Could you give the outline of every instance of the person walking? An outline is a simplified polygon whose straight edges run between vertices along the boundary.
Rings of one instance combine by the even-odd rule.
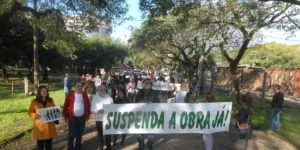
[[[67,96],[71,90],[72,87],[71,84],[69,77],[69,74],[67,73],[65,74],[64,83],[64,87],[65,97],[67,97]]]
[[[280,114],[282,111],[282,109],[284,101],[284,94],[279,90],[281,90],[281,86],[279,84],[275,84],[274,86],[273,84],[273,90],[275,94],[273,96],[271,104],[272,112],[270,120],[270,128],[269,132],[276,131],[274,132],[278,132],[280,127]]]
[[[152,87],[151,80],[149,79],[145,79],[143,82],[143,89],[138,92],[137,94],[135,103],[149,103],[147,104],[156,103],[160,103],[160,100],[159,100],[157,91],[153,90]],[[145,146],[144,141],[144,136],[145,135],[141,134],[137,136],[137,139],[139,144],[139,148],[140,150],[144,150]],[[148,141],[147,146],[149,150],[152,150],[153,143],[154,139],[154,135],[152,134],[148,134]],[[149,107],[151,107],[150,105]]]
[[[91,105],[91,113],[94,114],[95,114],[96,126],[97,131],[100,143],[100,150],[102,150],[104,145],[103,132],[103,113],[104,113],[103,109],[104,105],[102,104],[113,104],[113,99],[106,93],[107,89],[105,85],[104,86],[103,84],[98,87],[97,92],[94,96]],[[111,149],[111,135],[105,135],[106,145],[106,149],[109,150]]]
[[[94,83],[97,90],[98,86],[100,86],[102,82],[102,81],[99,75],[97,75],[93,80]]]
[[[55,124],[59,124],[59,121],[55,121],[42,124],[40,122],[40,118],[45,116],[38,115],[38,110],[44,108],[56,106],[53,100],[49,95],[48,90],[45,86],[40,86],[38,89],[37,95],[35,99],[31,101],[30,108],[29,106],[28,112],[28,116],[34,119],[34,123],[33,127],[32,136],[37,142],[37,149],[40,150],[51,150],[52,148],[52,139],[56,137],[57,136],[57,132]]]
[[[126,89],[127,90],[129,103],[134,103],[136,96],[136,90],[135,92],[136,88],[134,77],[131,77],[130,80],[131,81],[127,84]]]
[[[203,134],[203,139],[205,143],[206,150],[212,150],[213,148],[213,135],[211,134]],[[210,102],[215,102],[215,97],[212,93],[208,92],[205,94],[205,97],[207,101],[207,102],[212,103]]]
[[[118,95],[116,100],[115,103],[116,104],[124,104],[128,103],[128,99],[126,95],[126,91],[123,89],[124,90],[119,90],[117,91]],[[126,134],[122,134],[121,146],[124,146],[125,138],[126,138]],[[115,134],[114,137],[113,145],[116,146],[117,146],[117,143],[116,143],[118,136],[118,134]]]
[[[69,132],[68,139],[68,150],[73,150],[74,148],[74,139],[76,138],[75,146],[75,150],[79,150],[81,149],[81,145],[82,137],[85,127],[85,122],[89,120],[90,114],[90,105],[88,96],[86,93],[82,92],[82,85],[81,83],[77,83],[74,92],[69,93],[65,100],[65,101],[63,109],[63,113],[65,120],[66,123],[68,123],[68,127]]]
[[[249,94],[245,94],[241,96],[240,104],[240,108],[238,113],[236,117],[237,117],[237,124],[240,131],[239,134],[239,141],[238,139],[239,146],[239,150],[245,150],[247,149],[247,145],[248,135],[250,133],[251,129],[251,120],[252,113],[250,107],[250,106],[252,99]]]

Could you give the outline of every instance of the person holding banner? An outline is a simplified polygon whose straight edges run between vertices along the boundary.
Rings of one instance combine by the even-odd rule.
[[[155,103],[160,103],[160,100],[159,100],[157,91],[156,91],[152,89],[152,85],[150,79],[145,79],[143,82],[143,89],[138,92],[137,94],[135,103],[150,103],[148,104]],[[140,150],[144,150],[145,145],[144,142],[144,135],[138,135],[137,139],[138,139],[139,144],[139,148]],[[147,145],[149,150],[152,150],[153,141],[154,139],[154,135],[152,134],[148,134],[148,141]],[[150,104],[149,107],[151,107]]]
[[[104,145],[102,144],[104,143],[103,136],[103,104],[113,104],[113,100],[106,92],[106,86],[102,84],[98,88],[98,93],[94,95],[93,100],[91,104],[91,108],[90,109],[92,114],[95,114],[96,126],[98,135],[100,142],[100,149],[102,150]],[[105,149],[110,150],[111,148],[111,135],[105,135],[106,145],[107,148]]]
[[[123,89],[117,91],[118,95],[116,100],[115,103],[116,104],[124,104],[128,103],[128,100],[126,96],[126,91],[124,89],[122,90]],[[124,146],[125,138],[126,138],[126,134],[122,134],[121,146]],[[118,134],[115,134],[114,137],[113,145],[115,146],[117,145],[116,143],[118,136]]]
[[[58,121],[41,124],[40,121],[41,116],[38,113],[38,109],[44,108],[51,107],[55,106],[53,99],[49,97],[48,89],[44,86],[40,86],[38,89],[36,99],[32,100],[28,111],[28,116],[35,120],[34,121],[33,131],[32,133],[33,139],[37,140],[37,148],[38,150],[42,150],[46,149],[47,150],[51,150],[52,148],[52,139],[56,137],[57,133],[55,124],[59,124],[59,122]]]
[[[207,150],[212,150],[213,148],[213,138],[212,134],[203,134],[203,139],[205,143],[206,149]],[[215,102],[215,97],[212,93],[208,92],[205,94],[205,97],[207,101],[207,102],[211,103],[209,102]]]
[[[75,150],[79,150],[81,149],[81,145],[82,137],[85,127],[85,122],[89,121],[90,113],[90,105],[88,96],[86,93],[82,92],[82,85],[81,83],[77,83],[75,87],[75,91],[68,94],[68,96],[66,97],[63,109],[63,113],[65,120],[66,123],[68,123],[68,128],[69,132],[68,139],[68,150],[73,150],[74,148],[74,140],[76,136],[75,149]]]

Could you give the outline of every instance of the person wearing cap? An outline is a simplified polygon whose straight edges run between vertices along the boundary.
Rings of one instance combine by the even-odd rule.
[[[135,94],[136,87],[135,80],[133,76],[131,77],[130,78],[130,82],[126,85],[126,89],[128,94],[128,99],[129,103],[133,103],[135,100],[136,92]]]

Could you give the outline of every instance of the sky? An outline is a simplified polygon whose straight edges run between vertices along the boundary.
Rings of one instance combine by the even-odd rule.
[[[130,6],[129,5],[129,10],[128,15],[133,17],[133,19],[131,20],[126,21],[120,25],[113,26],[113,30],[112,37],[115,38],[121,39],[122,42],[127,43],[127,40],[130,39],[131,33],[130,27],[137,28],[143,23],[142,18],[141,20],[142,13],[139,9],[139,0],[127,0]],[[262,30],[263,39],[262,43],[266,43],[273,42],[288,44],[300,44],[300,31],[296,32],[294,36],[292,37],[288,37],[290,36],[286,33],[282,31],[274,30],[275,29],[271,30]]]

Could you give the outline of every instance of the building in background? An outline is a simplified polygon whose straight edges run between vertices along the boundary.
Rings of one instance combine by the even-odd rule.
[[[72,31],[74,31],[81,35],[83,37],[89,37],[94,36],[99,38],[106,37],[110,37],[112,33],[112,27],[111,23],[106,22],[98,19],[92,21],[97,23],[89,25],[89,19],[92,19],[81,15],[75,14],[67,14],[62,16],[64,18],[67,30]]]

